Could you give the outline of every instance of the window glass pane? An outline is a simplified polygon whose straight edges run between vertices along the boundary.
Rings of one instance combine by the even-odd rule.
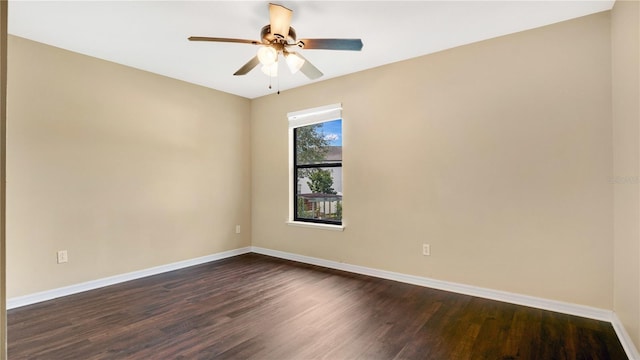
[[[326,167],[324,168],[315,168],[297,169],[296,200],[296,218],[341,222],[342,218],[342,167]]]
[[[299,127],[295,129],[296,153],[296,165],[305,165],[323,163],[340,163],[342,160],[342,119],[322,123]]]

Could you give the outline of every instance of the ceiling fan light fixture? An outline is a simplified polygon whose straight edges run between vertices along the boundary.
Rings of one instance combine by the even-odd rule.
[[[271,77],[277,77],[278,73],[278,62],[276,61],[269,65],[263,65],[262,68],[263,73]]]
[[[281,5],[269,3],[269,24],[263,26],[260,32],[261,41],[232,38],[193,36],[189,37],[188,41],[203,41],[259,45],[257,54],[235,72],[234,76],[245,75],[262,64],[262,71],[270,77],[277,77],[279,56],[282,54],[289,68],[293,74],[300,72],[309,79],[314,80],[322,76],[322,72],[318,69],[301,54],[288,50],[295,47],[302,49],[337,50],[359,51],[363,48],[362,39],[322,38],[308,38],[297,40],[296,31],[291,26],[292,10]]]
[[[305,61],[306,60],[299,56],[295,53],[287,53],[289,52],[285,53],[285,59],[290,70],[292,74],[294,74],[299,71],[305,62]]]
[[[268,66],[274,64],[277,60],[278,53],[277,52],[273,47],[269,46],[263,46],[258,50],[257,55],[259,60],[262,65]]]

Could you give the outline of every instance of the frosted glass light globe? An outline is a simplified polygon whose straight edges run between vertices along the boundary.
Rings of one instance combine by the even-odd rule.
[[[273,47],[269,46],[262,46],[258,51],[257,55],[259,60],[261,64],[266,65],[270,65],[276,62],[278,56],[277,52]]]

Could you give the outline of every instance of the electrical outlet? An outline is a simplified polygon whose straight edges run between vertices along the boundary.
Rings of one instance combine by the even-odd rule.
[[[240,225],[236,225],[235,232],[236,234],[240,234],[241,232],[241,227]]]
[[[67,250],[62,250],[57,252],[57,263],[59,264],[68,262],[68,255]]]
[[[430,256],[430,245],[428,244],[423,244],[422,248],[422,252],[424,256]]]

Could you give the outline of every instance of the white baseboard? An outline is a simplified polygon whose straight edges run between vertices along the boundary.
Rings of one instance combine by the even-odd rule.
[[[251,251],[250,247],[236,249],[178,262],[118,275],[86,282],[64,287],[7,299],[6,308],[11,309],[36,303],[78,293],[103,287],[141,278],[162,273],[205,263],[230,257],[247,253]]]
[[[623,325],[618,317],[614,312],[612,319],[612,325],[626,353],[630,360],[640,360],[640,353],[634,344],[630,336]]]
[[[437,289],[510,303],[593,319],[611,323],[626,353],[630,360],[640,360],[640,356],[629,335],[613,311],[541,298],[478,287],[445,281],[387,271],[333,261],[258,247],[251,247],[252,252],[265,255],[354,273]]]

